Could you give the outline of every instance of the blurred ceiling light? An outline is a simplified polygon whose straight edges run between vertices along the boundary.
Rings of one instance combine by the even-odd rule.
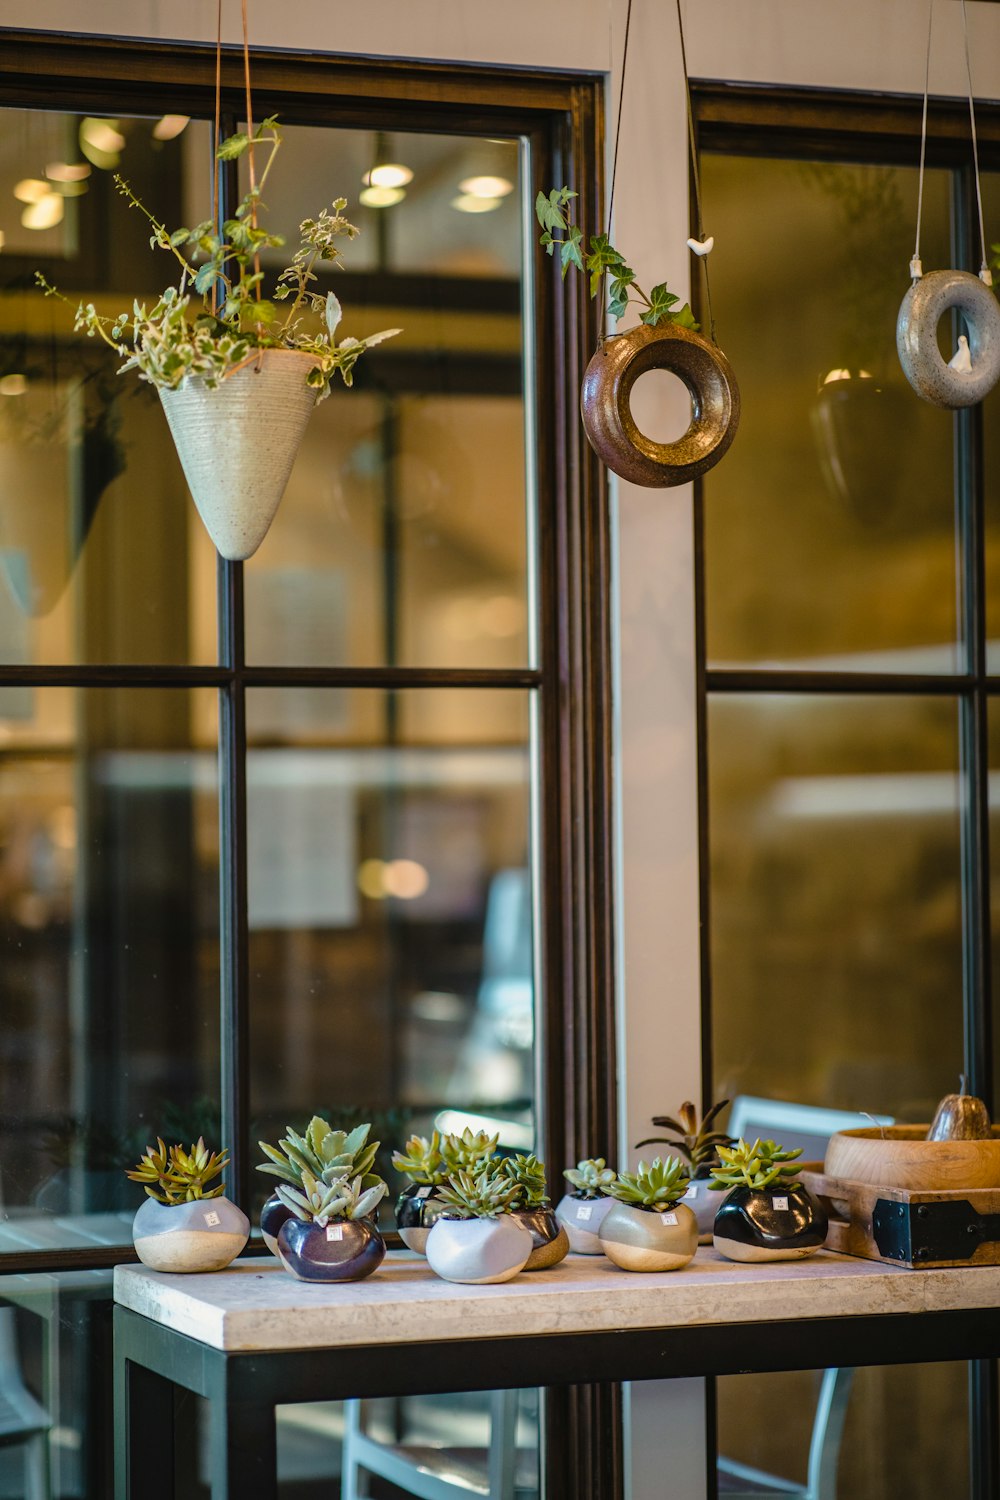
[[[383,163],[374,167],[363,175],[362,180],[363,185],[389,189],[407,186],[413,179],[414,174],[411,169],[401,163]]]
[[[12,397],[20,396],[26,393],[28,384],[26,376],[20,373],[11,373],[0,378],[0,395]]]
[[[102,170],[109,170],[119,164],[121,150],[125,144],[125,137],[115,128],[116,122],[98,119],[86,118],[81,121],[79,129],[79,141],[81,153],[95,166]]]
[[[820,383],[821,387],[838,382],[851,380],[854,376],[854,372],[846,368],[836,368],[829,371]],[[873,378],[870,372],[862,369],[857,371],[857,378],[864,380]]]
[[[26,204],[34,204],[39,202],[52,191],[47,181],[36,179],[22,179],[15,186],[13,190],[14,197],[19,201]]]
[[[169,141],[180,135],[189,123],[190,117],[183,115],[168,114],[162,117],[153,128],[152,134],[155,139],[162,141]]]
[[[396,859],[388,863],[384,868],[383,877],[384,886],[387,894],[405,900],[416,899],[427,891],[429,884],[428,870],[416,861],[405,859]]]
[[[502,200],[498,198],[477,197],[471,194],[463,194],[451,200],[451,206],[458,211],[475,214],[493,211],[499,207]]]
[[[58,182],[54,184],[54,189],[62,198],[75,198],[88,193],[89,187],[88,182],[82,181]]]
[[[82,181],[91,175],[91,165],[85,162],[72,164],[63,162],[49,163],[45,168],[45,177],[51,181],[65,183],[76,183]]]
[[[386,894],[384,879],[385,866],[383,861],[375,858],[363,861],[359,867],[356,878],[358,887],[362,894],[372,900],[383,900]]]
[[[56,226],[62,221],[64,214],[64,204],[62,196],[56,193],[48,193],[37,202],[29,204],[21,213],[21,223],[23,227],[34,230],[45,230]]]
[[[513,192],[513,183],[505,177],[493,175],[470,176],[459,183],[460,192],[479,198],[488,199],[500,199]]]
[[[373,186],[363,187],[359,195],[359,200],[361,204],[369,208],[380,209],[391,207],[402,201],[405,197],[405,191],[401,188]]]
[[[0,229],[0,250],[2,250],[5,244],[5,233]]]

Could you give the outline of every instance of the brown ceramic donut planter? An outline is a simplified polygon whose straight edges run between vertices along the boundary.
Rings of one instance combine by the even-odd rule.
[[[735,437],[740,415],[740,396],[734,373],[725,355],[702,335],[669,322],[653,327],[643,324],[627,332],[607,338],[591,359],[584,377],[581,398],[582,419],[590,444],[608,468],[625,480],[646,487],[672,487],[684,484],[707,472],[723,457]],[[656,443],[638,430],[630,409],[631,388],[640,375],[655,369],[667,370],[683,381],[692,398],[692,422],[682,437],[673,443]]]

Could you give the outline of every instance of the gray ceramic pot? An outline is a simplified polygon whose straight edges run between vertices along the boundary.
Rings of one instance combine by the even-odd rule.
[[[550,1268],[563,1260],[570,1249],[568,1234],[550,1206],[516,1210],[510,1216],[531,1233],[533,1249],[524,1267],[524,1271],[536,1271]]]
[[[651,1210],[616,1201],[602,1223],[600,1237],[605,1254],[611,1261],[625,1270],[647,1272],[678,1270],[687,1265],[695,1255],[698,1242],[698,1223],[693,1211],[680,1202],[667,1211]]]
[[[494,1218],[452,1219],[442,1217],[437,1220],[428,1234],[426,1252],[428,1264],[442,1279],[464,1284],[488,1284],[509,1280],[524,1268],[533,1248],[532,1235],[508,1213]]]
[[[555,1210],[556,1216],[565,1228],[568,1237],[570,1250],[577,1253],[599,1255],[605,1252],[599,1238],[599,1228],[615,1200],[605,1196],[589,1198],[581,1195],[567,1194],[560,1201]]]
[[[698,1244],[712,1244],[715,1217],[723,1196],[723,1192],[711,1190],[708,1185],[708,1176],[693,1178],[682,1202],[695,1213],[699,1230]]]
[[[224,1196],[176,1205],[164,1205],[148,1196],[133,1220],[133,1240],[140,1260],[154,1270],[172,1272],[203,1272],[223,1269],[243,1250],[249,1237],[250,1222],[245,1214]]]

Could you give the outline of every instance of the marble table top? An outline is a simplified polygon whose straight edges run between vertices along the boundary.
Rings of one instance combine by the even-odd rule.
[[[390,1251],[376,1274],[362,1281],[340,1285],[308,1285],[295,1279],[270,1258],[246,1258],[220,1273],[183,1275],[154,1272],[139,1264],[115,1267],[114,1296],[119,1304],[214,1348],[226,1351],[285,1350],[596,1331],[970,1309],[1000,1306],[1000,1266],[910,1270],[823,1251],[804,1261],[737,1266],[703,1246],[689,1267],[679,1272],[642,1274],[622,1272],[603,1257],[571,1255],[553,1270],[522,1274],[506,1284],[479,1286],[456,1285],[439,1279],[421,1258],[407,1251]]]

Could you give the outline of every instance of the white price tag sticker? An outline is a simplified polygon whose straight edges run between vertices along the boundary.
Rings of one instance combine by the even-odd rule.
[[[774,1194],[772,1200],[775,1211],[787,1211],[789,1205],[787,1195],[780,1195]]]
[[[432,1193],[433,1189],[431,1185],[426,1185],[420,1187],[414,1196],[418,1199],[427,1199]]]
[[[660,1214],[661,1223],[665,1225],[676,1225],[678,1221],[677,1216],[675,1212],[665,1212]]]
[[[684,1196],[684,1200],[692,1200],[697,1198],[699,1190],[698,1184],[692,1183],[689,1186]]]
[[[589,1204],[578,1204],[576,1211],[576,1218],[578,1222],[588,1222],[592,1217],[593,1209],[593,1205]]]
[[[343,1237],[343,1225],[339,1224],[332,1224],[327,1226],[326,1233],[326,1238],[328,1242],[342,1241]]]
[[[214,1211],[208,1211],[203,1216],[205,1224],[211,1227],[218,1226],[221,1222],[220,1215]]]

